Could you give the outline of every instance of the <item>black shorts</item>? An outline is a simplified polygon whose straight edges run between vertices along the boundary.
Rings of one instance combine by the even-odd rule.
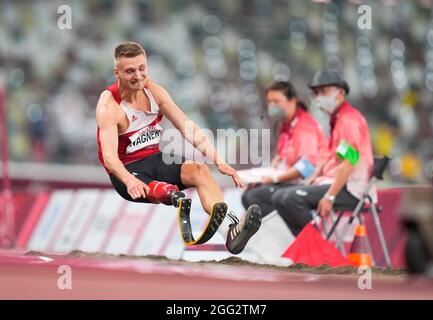
[[[176,156],[176,161],[170,165],[163,162],[163,153],[159,152],[140,160],[125,165],[125,168],[137,178],[147,184],[155,180],[169,183],[178,186],[179,190],[183,190],[187,188],[181,181],[181,166],[186,160],[184,157]],[[127,191],[126,185],[111,173],[109,176],[113,186],[120,196],[129,201],[148,203],[150,202],[145,198],[132,199]]]

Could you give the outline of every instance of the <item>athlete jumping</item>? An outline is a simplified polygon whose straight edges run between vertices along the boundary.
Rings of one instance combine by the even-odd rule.
[[[226,215],[228,209],[223,197],[221,189],[212,176],[207,165],[190,161],[180,156],[174,163],[168,164],[163,161],[164,157],[159,148],[162,131],[159,123],[164,115],[178,129],[184,138],[215,164],[220,173],[230,176],[238,188],[243,186],[235,170],[222,159],[199,127],[193,123],[175,103],[165,89],[151,81],[148,76],[146,53],[140,45],[134,42],[125,42],[117,46],[114,53],[115,63],[114,72],[117,82],[108,87],[101,93],[96,107],[97,133],[99,160],[106,170],[115,189],[124,199],[135,202],[158,203],[179,207],[180,227],[185,244],[193,244],[206,242],[218,230],[226,241],[226,249],[233,254],[240,254],[248,241],[259,229],[261,222],[261,212],[259,206],[251,205],[240,221],[232,211]],[[190,202],[181,191],[191,187],[197,190],[204,211],[211,216],[208,225],[199,240],[195,240],[192,236],[189,215]],[[192,133],[187,133],[187,126],[193,128]]]

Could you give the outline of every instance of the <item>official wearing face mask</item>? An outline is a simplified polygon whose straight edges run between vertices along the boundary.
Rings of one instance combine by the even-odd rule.
[[[367,186],[369,178],[373,168],[373,154],[369,131],[367,122],[363,115],[346,100],[346,96],[349,92],[349,86],[335,70],[323,70],[316,73],[310,86],[313,92],[312,106],[320,109],[330,115],[330,122],[331,132],[329,144],[329,153],[323,167],[311,179],[312,185],[279,190],[274,196],[275,205],[279,214],[285,221],[294,235],[297,235],[312,218],[311,211],[316,210],[321,216],[327,216],[334,206],[341,207],[354,208]],[[371,192],[372,199],[376,202],[376,189]]]
[[[271,126],[278,123],[278,139],[275,156],[270,166],[286,170],[279,177],[264,177],[260,185],[248,189],[242,196],[242,203],[246,209],[252,204],[260,205],[263,217],[275,209],[272,203],[272,197],[277,190],[298,184],[303,180],[309,178],[314,172],[320,163],[324,163],[327,153],[328,141],[325,134],[315,119],[309,114],[305,105],[298,100],[295,90],[291,83],[280,81],[272,84],[266,91],[267,111]]]

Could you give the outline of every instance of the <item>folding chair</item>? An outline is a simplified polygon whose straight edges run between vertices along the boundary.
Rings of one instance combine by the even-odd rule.
[[[341,237],[337,229],[333,230],[332,231],[333,234],[335,232],[337,243],[337,247],[344,256],[346,256],[346,254],[345,249],[343,244],[340,240]],[[327,239],[328,240],[331,238],[329,237],[328,239],[328,229],[326,221],[327,220],[323,217],[321,217],[321,221],[323,229],[323,232]],[[337,221],[336,217],[335,219],[335,214],[334,210],[331,210],[329,218],[334,225]],[[329,233],[331,231],[330,229]],[[330,235],[332,235],[331,232]]]
[[[334,222],[329,232],[326,233],[326,239],[329,240],[334,232],[336,232],[337,226],[345,212],[352,212],[348,222],[344,227],[340,235],[336,234],[337,238],[337,248],[343,248],[342,242],[356,217],[362,225],[363,221],[362,213],[371,213],[376,228],[380,243],[385,259],[387,267],[391,267],[391,261],[378,214],[382,211],[382,208],[374,203],[373,202],[369,194],[372,187],[373,187],[377,180],[383,180],[383,174],[388,165],[390,158],[386,157],[375,157],[374,162],[374,167],[372,175],[367,187],[361,199],[358,203],[355,208],[339,207],[334,208],[335,212],[339,212],[337,218]]]

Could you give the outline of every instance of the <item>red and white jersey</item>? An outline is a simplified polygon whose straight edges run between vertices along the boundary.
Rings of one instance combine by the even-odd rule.
[[[159,106],[156,102],[149,89],[144,88],[145,93],[149,99],[150,103],[150,111],[140,111],[133,108],[121,99],[117,83],[106,88],[111,92],[113,96],[125,113],[129,121],[129,125],[125,132],[118,135],[118,154],[119,158],[124,165],[144,158],[160,151],[159,145],[162,134],[162,129],[159,123],[162,119],[163,115],[160,111]],[[99,135],[99,126],[97,133],[98,151],[99,160],[109,174],[109,172],[103,160],[100,140]]]

